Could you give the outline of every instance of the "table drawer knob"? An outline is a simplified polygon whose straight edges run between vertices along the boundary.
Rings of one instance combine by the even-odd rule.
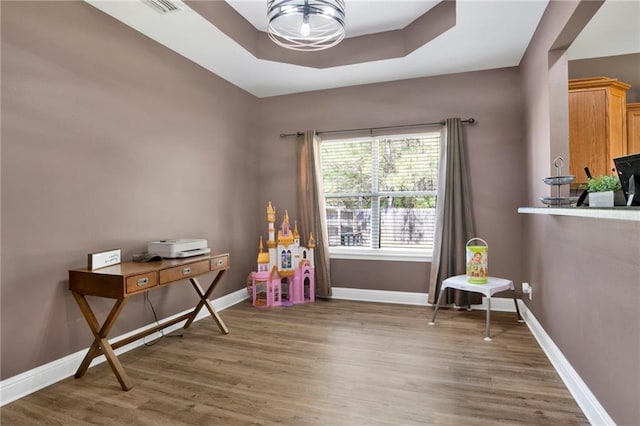
[[[187,275],[191,273],[191,268],[189,267],[187,267],[182,269],[182,273],[183,275]]]
[[[219,266],[223,266],[224,264],[224,260],[222,259],[217,259],[216,261],[216,265]]]
[[[148,278],[144,277],[146,278],[141,278],[137,280],[137,286],[142,286],[147,285],[149,281]]]

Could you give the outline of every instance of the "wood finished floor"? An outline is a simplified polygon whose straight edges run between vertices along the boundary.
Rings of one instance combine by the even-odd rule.
[[[320,299],[312,304],[258,311],[247,301],[220,312],[231,333],[222,336],[210,317],[197,322],[179,338],[164,338],[152,347],[140,347],[119,357],[135,388],[123,392],[106,362],[93,368],[81,379],[69,378],[3,407],[0,420],[3,425],[243,425],[574,425],[588,422],[525,325],[515,321],[515,313],[492,312],[492,342],[484,342],[484,311],[471,312],[443,309],[439,311],[436,327],[427,325],[433,309],[424,307]]]

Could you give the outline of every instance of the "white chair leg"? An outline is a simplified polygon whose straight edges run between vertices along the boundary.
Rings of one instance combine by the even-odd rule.
[[[490,341],[492,340],[490,336],[490,320],[491,302],[491,298],[487,296],[487,303],[486,324],[486,337],[483,339],[486,341]]]
[[[432,318],[432,319],[429,323],[429,325],[435,325],[435,320],[437,312],[439,308],[440,303],[443,296],[444,290],[447,288],[442,287],[440,291]]]

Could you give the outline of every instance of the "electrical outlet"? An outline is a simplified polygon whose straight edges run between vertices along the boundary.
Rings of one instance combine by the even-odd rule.
[[[530,301],[531,299],[532,301],[532,288],[530,284],[525,282],[523,282],[522,285],[522,290],[523,294],[527,294]]]

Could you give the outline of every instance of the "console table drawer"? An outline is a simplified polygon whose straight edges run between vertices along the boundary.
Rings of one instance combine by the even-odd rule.
[[[160,271],[160,284],[164,284],[182,279],[187,278],[205,273],[209,271],[209,261],[206,260],[201,261],[166,269]]]
[[[158,280],[157,275],[154,271],[150,273],[142,274],[131,276],[126,278],[126,290],[127,294],[129,294],[152,287],[158,285]]]
[[[211,264],[211,271],[215,270],[224,269],[228,268],[229,264],[229,258],[228,254],[224,254],[226,255],[217,256],[213,258],[210,260]]]

